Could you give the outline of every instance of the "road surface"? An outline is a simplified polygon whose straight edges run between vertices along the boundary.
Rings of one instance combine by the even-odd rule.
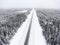
[[[42,33],[42,29],[39,23],[37,15],[35,10],[33,8],[32,10],[28,16],[26,20],[18,30],[16,34],[14,36],[10,41],[10,45],[47,45],[46,42],[46,41]]]

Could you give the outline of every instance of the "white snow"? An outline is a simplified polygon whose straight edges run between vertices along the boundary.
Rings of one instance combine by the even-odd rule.
[[[24,45],[24,43],[28,30],[29,25],[32,15],[32,10],[31,12],[24,23],[22,25],[18,30],[16,34],[14,36],[10,41],[10,45]]]
[[[42,29],[39,23],[37,15],[35,10],[33,8],[33,17],[31,29],[31,34],[30,35],[29,44],[27,45],[47,45],[46,42],[46,41],[42,33]]]
[[[42,33],[42,29],[39,23],[37,15],[35,10],[33,9],[29,15],[26,20],[18,30],[14,37],[10,40],[10,45],[24,45],[25,40],[27,35],[28,29],[31,19],[32,15],[33,15],[31,28],[30,32],[31,30],[30,35],[28,45],[47,45],[46,42],[46,41]]]
[[[29,11],[27,10],[23,10],[21,11],[17,11],[17,13],[25,13]]]

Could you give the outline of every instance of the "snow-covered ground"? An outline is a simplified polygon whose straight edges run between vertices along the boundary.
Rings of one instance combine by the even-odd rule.
[[[10,45],[24,45],[26,38],[29,26],[30,22],[31,22],[31,18],[32,18],[32,22],[31,26],[29,39],[28,44],[29,45],[47,45],[46,42],[46,41],[42,33],[42,29],[38,21],[38,18],[35,10],[33,8],[30,14],[29,14],[26,20],[18,30],[14,37],[10,40]],[[33,14],[33,19],[32,17]]]
[[[17,13],[25,13],[29,11],[27,10],[23,10],[21,11],[17,11]]]

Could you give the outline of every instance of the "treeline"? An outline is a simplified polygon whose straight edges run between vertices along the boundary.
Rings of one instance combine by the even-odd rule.
[[[14,35],[17,31],[19,27],[20,27],[27,17],[27,15],[23,13],[21,14],[22,13],[18,14],[17,14],[13,16],[9,16],[11,17],[7,16],[8,21],[7,19],[6,22],[2,21],[1,23],[0,21],[0,45],[5,45],[9,44],[9,41]]]
[[[41,15],[43,14],[39,11],[38,10],[37,14],[39,22],[43,30],[44,31],[42,31],[45,38],[47,42],[47,45],[60,45],[60,19],[57,17],[53,17],[55,18],[51,17],[48,17],[46,16],[50,14],[45,15]],[[43,13],[44,13],[44,12],[43,11]]]

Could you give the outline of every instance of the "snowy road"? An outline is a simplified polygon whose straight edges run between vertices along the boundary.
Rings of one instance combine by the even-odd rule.
[[[30,14],[29,14],[26,20],[18,30],[16,34],[14,36],[10,41],[10,45],[47,45],[46,42],[46,41],[42,33],[42,29],[38,21],[38,18],[35,10],[33,8]]]
[[[47,45],[46,42],[46,41],[43,36],[42,31],[42,29],[39,23],[37,15],[35,10],[33,10],[33,16],[32,23],[30,36],[28,45]]]

